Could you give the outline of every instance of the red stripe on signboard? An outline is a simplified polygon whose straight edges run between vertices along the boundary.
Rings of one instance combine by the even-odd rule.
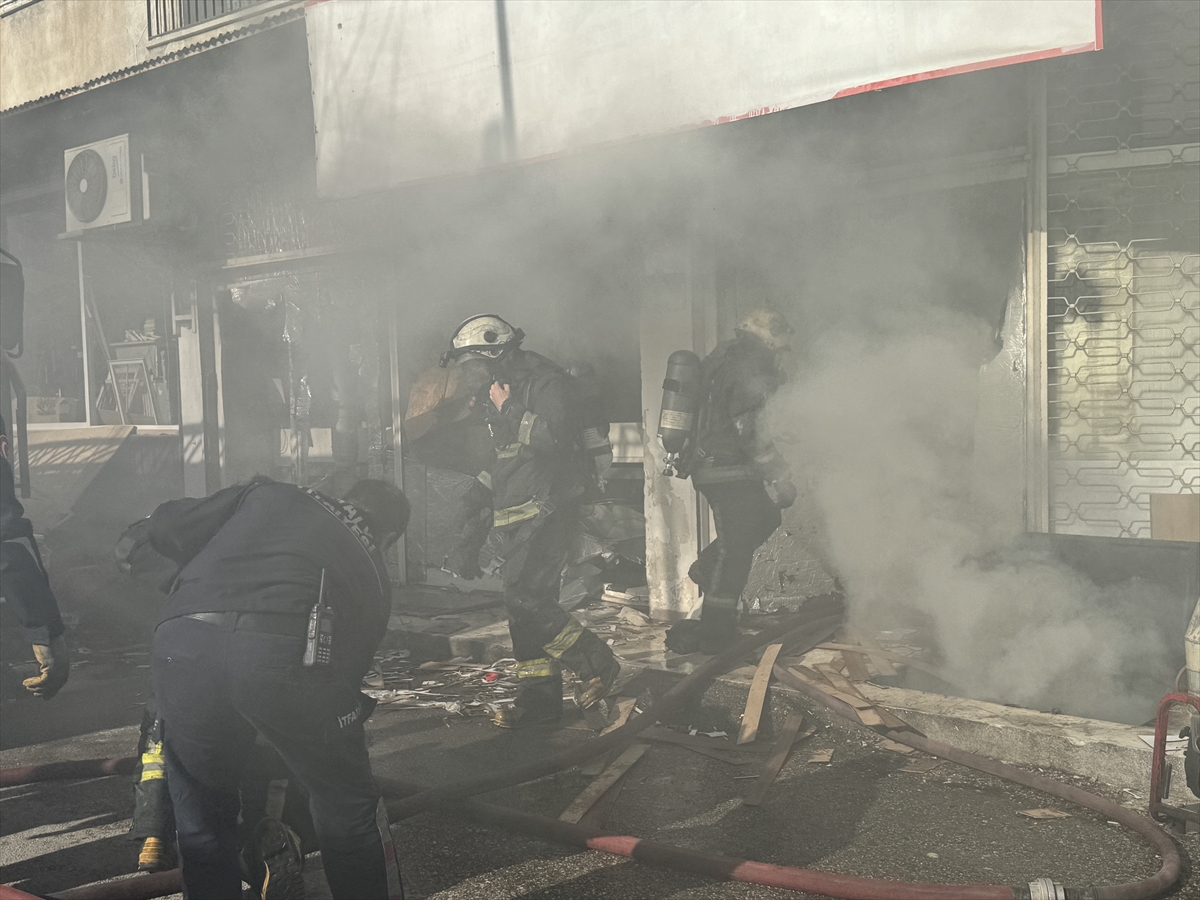
[[[1095,0],[1095,36],[1092,42],[988,60],[909,75],[840,90],[829,99],[836,99],[867,92],[959,74],[1073,54],[1103,49],[1102,0]]]

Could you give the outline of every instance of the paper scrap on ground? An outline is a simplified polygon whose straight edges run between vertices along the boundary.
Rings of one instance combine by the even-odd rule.
[[[880,742],[879,746],[883,749],[902,754],[908,754],[914,752],[914,748],[888,739],[886,739]]]
[[[1049,819],[1068,818],[1072,815],[1061,811],[1049,808],[1038,808],[1018,811],[1018,814],[1034,819]]]
[[[808,761],[810,763],[827,763],[831,762],[834,750],[830,749],[815,751],[810,757]]]
[[[928,758],[924,759],[915,759],[909,762],[903,767],[897,771],[905,773],[924,774],[940,766],[945,761],[935,758]]]

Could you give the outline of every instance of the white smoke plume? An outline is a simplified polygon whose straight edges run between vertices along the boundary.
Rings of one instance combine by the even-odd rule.
[[[979,366],[968,350],[978,344],[982,323],[971,318],[932,318],[867,340],[860,332],[838,332],[822,340],[805,374],[785,390],[774,407],[776,426],[797,436],[789,449],[796,470],[805,474],[825,522],[830,560],[846,587],[853,625],[867,631],[915,626],[933,637],[945,678],[969,697],[1139,724],[1153,715],[1146,703],[1169,689],[1169,648],[1148,610],[1171,608],[1161,586],[1133,581],[1101,588],[1045,551],[1030,550],[993,494],[972,489]],[[1019,471],[1004,479],[1012,491],[1022,489]]]

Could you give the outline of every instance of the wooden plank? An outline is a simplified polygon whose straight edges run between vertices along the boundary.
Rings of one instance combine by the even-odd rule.
[[[873,704],[856,691],[852,693],[848,693],[833,686],[828,679],[808,668],[802,666],[788,669],[792,674],[811,684],[829,695],[841,700],[853,708],[861,723],[867,727],[876,728],[885,726],[885,720]],[[805,670],[810,674],[804,675]]]
[[[766,698],[766,694],[774,663],[782,647],[782,643],[774,643],[765,648],[752,681],[743,716],[738,738],[736,742],[739,745],[751,742],[756,738]]]
[[[870,678],[870,673],[867,664],[867,656],[863,653],[847,650],[842,650],[841,654],[846,663],[848,676],[852,682],[867,682]]]
[[[734,754],[748,752],[757,753],[762,752],[762,748],[756,747],[748,747],[738,751],[721,749],[701,742],[701,740],[687,735],[683,735],[660,726],[654,726],[642,732],[639,737],[683,747],[694,752],[737,766],[750,764],[752,760],[742,759]]]
[[[603,828],[611,810],[617,801],[628,779],[629,772],[627,769],[618,779],[581,818],[578,824],[587,827],[598,830]]]
[[[890,662],[890,658],[883,649],[874,635],[858,635],[858,642],[867,649],[873,663],[882,677],[893,676],[898,673]]]
[[[595,777],[605,770],[621,753],[622,749],[618,747],[595,757],[579,768],[582,774],[591,777]]]
[[[757,781],[755,781],[744,803],[749,806],[756,806],[761,804],[769,788],[786,760],[803,724],[803,716],[797,713],[791,713],[786,721],[772,748],[770,755],[765,760]]]
[[[564,822],[577,823],[583,816],[600,798],[612,786],[636,763],[648,748],[648,744],[636,742],[625,749],[616,760],[576,797],[559,818]]]

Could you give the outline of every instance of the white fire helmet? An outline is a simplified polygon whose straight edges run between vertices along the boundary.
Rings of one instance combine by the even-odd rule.
[[[491,314],[480,314],[467,319],[455,331],[451,340],[453,349],[444,354],[441,363],[444,367],[452,360],[465,355],[471,355],[492,360],[499,360],[508,352],[518,347],[525,336],[521,329],[515,328],[498,316]]]
[[[782,314],[765,307],[760,307],[749,312],[738,324],[735,330],[755,335],[771,350],[790,350],[794,331]]]

